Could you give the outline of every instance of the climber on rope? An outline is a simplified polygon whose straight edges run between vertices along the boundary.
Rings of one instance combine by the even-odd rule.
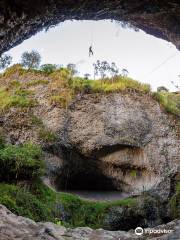
[[[92,48],[92,44],[89,48],[89,57],[93,56],[94,54]]]

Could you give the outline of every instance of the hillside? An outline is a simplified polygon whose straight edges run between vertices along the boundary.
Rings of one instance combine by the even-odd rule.
[[[14,65],[6,70],[0,77],[0,162],[1,166],[0,173],[0,202],[16,214],[25,216],[37,221],[51,221],[69,227],[88,226],[92,228],[102,227],[111,230],[128,230],[140,224],[145,227],[149,227],[168,222],[179,216],[178,208],[179,202],[179,174],[180,138],[180,94],[163,92],[157,93],[152,93],[149,85],[140,83],[132,79],[120,76],[96,81],[75,77],[65,68],[58,69],[50,73],[36,70],[26,70],[20,65]],[[70,194],[54,191],[73,190],[79,190],[114,191],[120,191],[128,194],[128,198],[111,202],[98,202],[85,200]],[[148,211],[149,207],[155,211],[153,217]],[[52,189],[43,184],[48,182]],[[119,218],[118,211],[124,212]]]

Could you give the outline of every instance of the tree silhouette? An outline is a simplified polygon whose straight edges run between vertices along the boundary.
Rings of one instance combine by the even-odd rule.
[[[7,68],[11,63],[12,61],[12,57],[11,56],[7,54],[4,54],[0,56],[0,70],[3,69]]]
[[[41,56],[39,52],[32,50],[34,51],[28,52],[27,51],[22,54],[21,59],[21,64],[25,67],[29,69],[37,69],[39,67],[41,60]]]
[[[129,73],[127,69],[122,69],[122,75],[123,77],[127,77]]]

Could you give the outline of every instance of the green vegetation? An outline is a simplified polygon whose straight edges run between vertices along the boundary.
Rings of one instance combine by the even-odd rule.
[[[10,55],[6,54],[2,54],[0,57],[0,70],[5,68],[9,66],[10,65],[12,61],[12,57]]]
[[[27,85],[28,87],[40,85],[46,85],[50,82],[48,80],[44,80],[40,79],[38,80],[34,80],[27,83]]]
[[[164,92],[158,92],[154,93],[154,96],[157,101],[164,107],[167,112],[172,114],[176,116],[180,116],[180,94],[176,94]]]
[[[52,73],[56,70],[57,70],[58,66],[57,68],[57,65],[53,64],[45,64],[43,65],[42,65],[40,69],[41,69],[41,71],[45,73],[47,75],[51,74]]]
[[[41,60],[41,56],[38,52],[33,50],[34,51],[28,52],[27,51],[22,54],[21,59],[21,63],[25,68],[32,69],[37,69],[39,67]]]
[[[73,83],[73,87],[77,92],[77,90],[82,91],[85,89],[88,89],[93,92],[107,93],[116,92],[122,92],[127,90],[130,89],[145,93],[151,92],[150,91],[150,86],[147,84],[143,84],[139,82],[134,80],[127,77],[117,76],[117,77],[113,79],[111,78],[107,78],[102,81],[103,80],[86,80],[79,78],[75,78]]]
[[[35,100],[28,97],[28,95],[31,93],[25,90],[20,89],[16,91],[13,93],[4,88],[0,88],[0,110],[6,110],[12,107],[18,107],[23,108],[32,107],[36,105],[36,101]]]
[[[39,130],[39,138],[46,142],[51,142],[55,141],[57,137],[55,133],[48,129],[46,129],[43,125]]]
[[[32,219],[36,221],[50,221],[54,218],[51,215],[51,211],[46,204],[44,204],[40,201],[32,194],[23,188],[15,185],[12,185],[0,183],[0,203],[4,205],[13,212],[19,215],[27,217]]]
[[[0,203],[6,205],[9,209],[18,214],[24,216],[29,217],[37,221],[51,221],[56,223],[59,222],[63,225],[71,227],[88,226],[93,228],[97,228],[102,227],[104,216],[108,210],[110,208],[114,206],[125,206],[130,207],[136,205],[137,201],[135,198],[131,198],[112,202],[99,202],[85,201],[74,195],[65,193],[56,193],[47,187],[43,185],[40,181],[37,181],[32,183],[30,191],[25,190],[25,188],[19,186],[3,184],[0,184],[0,192],[2,193],[0,196]]]
[[[1,166],[0,171],[0,180],[9,182],[14,181],[25,179],[30,180],[37,177],[41,176],[43,174],[44,166],[43,162],[41,159],[41,150],[38,146],[31,143],[26,143],[21,145],[17,145],[5,144],[0,150],[0,162]]]
[[[21,64],[14,64],[14,65],[6,69],[4,73],[3,74],[4,77],[8,78],[17,73],[18,73],[19,77],[20,76],[26,73],[27,72],[26,68],[25,70]]]
[[[178,218],[180,218],[180,183],[179,181],[176,185],[176,190],[175,194],[171,197],[169,204],[171,216],[173,219]]]

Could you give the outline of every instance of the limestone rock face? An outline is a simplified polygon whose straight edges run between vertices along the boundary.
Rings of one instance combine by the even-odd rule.
[[[179,50],[180,46],[180,5],[179,0],[158,0],[156,1],[152,0],[134,1],[130,0],[114,1],[109,0],[107,1],[95,1],[97,0],[83,1],[79,0],[75,1],[49,0],[45,1],[29,0],[25,1],[21,0],[11,1],[2,0],[0,3],[0,53],[4,52],[25,40],[34,34],[43,29],[64,21],[74,19],[85,20],[112,19],[127,22],[134,26],[143,30],[152,35],[170,41],[176,45]]]
[[[179,239],[180,231],[180,221],[176,220],[165,225],[158,226],[154,229],[164,230],[164,229],[173,231],[171,233],[163,234],[162,233],[158,234],[144,234],[140,237],[134,234],[134,229],[128,232],[120,231],[116,231],[112,232],[103,230],[104,229],[94,230],[86,227],[82,228],[70,229],[66,229],[65,227],[61,227],[51,223],[37,223],[29,219],[19,216],[17,216],[9,211],[7,208],[0,204],[0,239],[3,240],[35,240],[117,240],[119,239],[124,240],[143,239],[141,240],[150,239],[156,240],[157,239],[162,240],[166,240],[170,239],[177,240]]]
[[[71,157],[66,156],[66,166],[69,164],[72,177],[75,171],[80,174],[83,169],[87,172],[94,172],[98,171],[111,180],[117,189],[125,191],[140,191],[152,189],[158,187],[159,191],[164,191],[164,197],[169,194],[171,183],[170,177],[177,173],[180,159],[180,142],[174,129],[173,122],[162,110],[157,102],[153,100],[151,96],[142,96],[134,94],[112,94],[104,96],[85,95],[82,99],[75,102],[67,111],[64,126],[61,130],[59,140],[61,146],[71,153]],[[165,185],[159,183],[167,181]]]

